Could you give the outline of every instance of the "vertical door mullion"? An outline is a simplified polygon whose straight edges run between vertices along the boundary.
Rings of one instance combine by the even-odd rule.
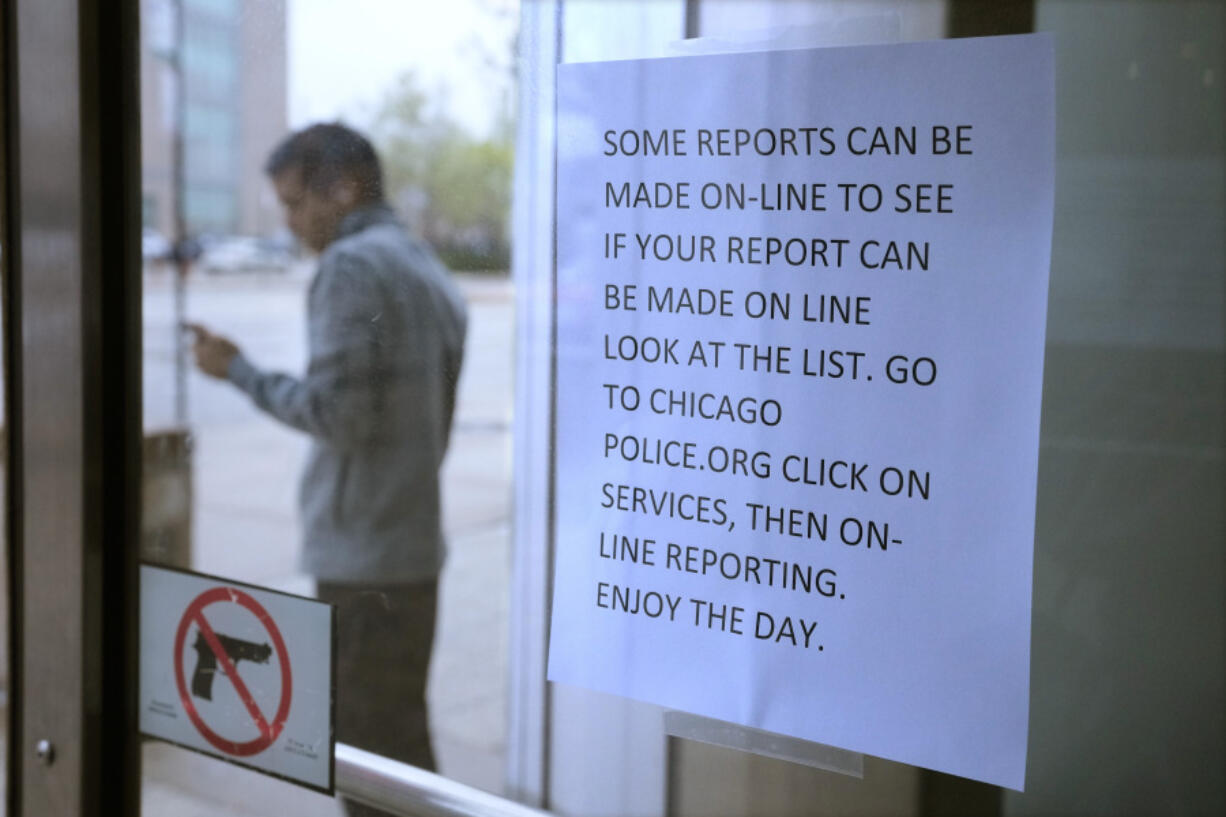
[[[14,4],[8,46],[16,55],[8,99],[13,167],[20,167],[10,192],[12,237],[16,247],[12,289],[18,379],[12,382],[15,506],[14,547],[21,603],[14,629],[13,672],[20,698],[12,744],[16,813],[24,815],[138,814],[139,757],[134,729],[136,548],[139,507],[139,261],[134,249],[138,230],[138,118],[135,59],[136,3],[93,0],[22,0]]]

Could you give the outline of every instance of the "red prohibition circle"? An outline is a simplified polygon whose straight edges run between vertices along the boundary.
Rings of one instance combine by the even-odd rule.
[[[292,694],[292,678],[288,656],[283,639],[273,619],[257,601],[245,592],[232,587],[216,587],[203,592],[190,603],[184,613],[175,638],[174,655],[176,681],[181,701],[190,719],[204,738],[213,746],[226,754],[243,757],[254,755],[269,747],[281,733],[288,716]],[[281,670],[281,696],[278,708],[271,724],[267,722],[224,652],[211,644],[220,664],[227,668],[226,674],[231,680],[247,708],[260,732],[259,737],[246,742],[237,742],[223,737],[212,730],[198,713],[187,687],[182,659],[184,643],[191,624],[194,620],[208,639],[216,639],[202,614],[204,608],[210,604],[226,601],[237,603],[253,613],[268,632],[278,657]]]

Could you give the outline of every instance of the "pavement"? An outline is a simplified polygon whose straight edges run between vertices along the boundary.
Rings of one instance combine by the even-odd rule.
[[[494,793],[503,793],[507,716],[507,623],[510,573],[511,435],[514,312],[512,286],[506,278],[459,274],[458,279],[469,305],[470,321],[454,431],[443,474],[444,520],[450,551],[440,586],[440,608],[428,695],[435,749],[443,775]],[[313,580],[296,569],[299,533],[294,503],[298,472],[307,447],[305,438],[262,415],[235,389],[192,372],[187,379],[188,423],[193,439],[192,567],[196,570],[309,596],[313,591]],[[317,793],[159,741],[147,741],[143,752],[143,802],[145,815],[250,817],[291,814],[307,817],[340,815],[335,801]],[[305,361],[304,304],[310,269],[306,264],[287,274],[194,276],[187,289],[187,316],[235,339],[258,366],[300,373]],[[145,428],[151,431],[175,426],[174,301],[170,274],[152,271],[146,275],[144,297]]]

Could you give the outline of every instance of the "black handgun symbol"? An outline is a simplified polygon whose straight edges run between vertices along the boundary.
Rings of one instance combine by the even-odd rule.
[[[198,630],[194,648],[197,652],[197,663],[191,684],[192,694],[202,699],[211,701],[211,693],[214,676],[217,670],[217,657],[202,632]],[[259,644],[217,633],[216,637],[232,663],[236,666],[240,660],[247,660],[257,663],[268,663],[272,649],[267,643]]]

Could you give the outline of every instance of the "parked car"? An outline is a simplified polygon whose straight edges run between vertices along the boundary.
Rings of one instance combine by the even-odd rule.
[[[199,262],[200,267],[206,274],[215,274],[249,272],[285,272],[289,270],[294,258],[287,250],[271,241],[248,237],[239,236],[220,239],[206,248]]]
[[[142,231],[142,257],[145,262],[163,261],[169,259],[171,255],[172,245],[158,230],[146,226]]]

